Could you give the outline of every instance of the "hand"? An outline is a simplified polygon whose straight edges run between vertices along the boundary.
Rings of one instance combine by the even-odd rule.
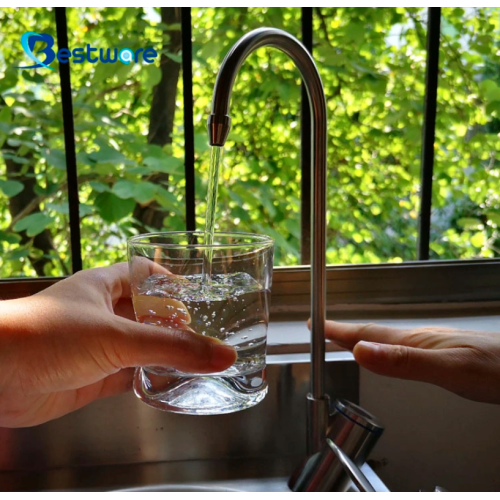
[[[438,327],[420,328],[405,330],[370,324],[348,324],[326,321],[326,337],[341,347],[352,351],[357,362],[363,367],[377,374],[399,378],[426,382],[434,384],[471,400],[500,404],[500,333],[465,331]]]
[[[61,416],[84,406],[96,399],[130,390],[135,366],[169,366],[186,372],[203,373],[222,371],[233,364],[237,356],[233,348],[215,339],[199,335],[186,329],[167,329],[135,323],[130,294],[128,266],[124,263],[105,268],[99,268],[80,272],[31,297],[0,302],[0,423],[0,427],[20,427],[36,425]]]

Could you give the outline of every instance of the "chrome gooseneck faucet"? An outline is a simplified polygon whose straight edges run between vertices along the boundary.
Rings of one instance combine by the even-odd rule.
[[[253,51],[264,46],[270,46],[280,49],[294,61],[300,72],[307,91],[311,113],[313,145],[312,152],[312,204],[311,227],[313,234],[311,245],[311,391],[308,395],[307,449],[308,455],[319,452],[325,444],[328,421],[329,397],[324,393],[325,351],[325,339],[324,335],[326,300],[326,250],[325,245],[326,223],[326,152],[327,124],[325,96],[321,79],[313,59],[307,50],[296,38],[281,30],[272,28],[261,28],[250,32],[244,36],[234,45],[225,58],[219,71],[214,90],[212,105],[212,113],[207,121],[211,146],[223,146],[229,133],[231,121],[229,114],[230,97],[235,79],[242,64]]]

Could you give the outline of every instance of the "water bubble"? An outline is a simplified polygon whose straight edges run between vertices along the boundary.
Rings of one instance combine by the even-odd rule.
[[[253,346],[256,344],[254,342],[250,342],[249,345],[249,346]]]
[[[211,326],[212,323],[209,321],[207,323],[206,321],[206,326]]]
[[[202,331],[202,333],[201,331],[202,335],[206,335],[206,331]]]
[[[152,315],[156,315],[156,312],[154,310],[150,309],[147,311]]]
[[[242,339],[244,340],[248,339],[248,336],[243,336]]]
[[[202,319],[205,323],[208,319],[208,316],[207,315],[203,315],[202,318]]]
[[[225,328],[220,328],[220,331],[221,333],[225,331]]]
[[[174,308],[175,307],[171,305],[167,305],[166,308],[170,310],[173,310]]]
[[[216,316],[216,311],[213,311],[212,314],[212,318],[215,318]]]
[[[253,331],[253,329],[251,328],[249,328],[248,331]]]

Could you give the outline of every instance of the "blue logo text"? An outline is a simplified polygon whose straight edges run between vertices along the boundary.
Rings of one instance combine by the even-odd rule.
[[[158,55],[157,51],[153,48],[149,47],[144,49],[140,48],[135,51],[128,48],[119,49],[115,48],[107,49],[92,47],[89,43],[84,47],[76,48],[72,50],[63,48],[54,53],[53,47],[54,45],[54,39],[50,34],[31,32],[25,32],[21,38],[21,44],[24,51],[36,63],[29,66],[16,66],[19,68],[26,69],[43,67],[53,71],[56,70],[49,65],[56,59],[63,64],[68,64],[71,59],[73,63],[80,64],[86,62],[95,63],[100,62],[105,64],[119,61],[124,64],[136,63],[140,62],[141,57],[144,62],[148,64],[153,63]],[[47,44],[43,49],[39,50],[34,53],[34,48],[37,41]],[[43,61],[39,58],[40,54],[45,55]]]

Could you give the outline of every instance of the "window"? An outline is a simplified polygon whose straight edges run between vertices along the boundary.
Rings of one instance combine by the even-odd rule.
[[[331,301],[373,303],[496,299],[500,213],[498,174],[500,78],[500,8],[231,8],[105,8],[3,8],[0,17],[7,29],[0,35],[3,51],[0,61],[0,214],[0,264],[0,296],[34,290],[76,269],[123,261],[126,237],[141,231],[202,227],[209,156],[205,123],[218,67],[227,50],[245,32],[264,25],[282,28],[300,38],[313,53],[324,82],[329,112],[327,248],[328,276]],[[299,73],[283,53],[264,47],[251,56],[238,74],[232,101],[233,128],[227,143],[219,197],[219,228],[265,233],[277,239],[276,265],[285,267],[276,272],[275,296],[289,296],[300,285],[294,302],[306,304],[308,272],[298,266],[309,262],[310,212],[308,186],[309,121],[300,119],[308,110],[301,97]],[[28,63],[19,42],[22,33],[35,30],[54,35],[57,48],[96,47],[112,58],[114,48],[136,51],[152,46],[159,54],[152,64],[91,63],[51,64],[56,71],[15,68]],[[12,282],[12,278],[36,278],[43,281]],[[43,49],[43,42],[36,42],[34,50]]]

